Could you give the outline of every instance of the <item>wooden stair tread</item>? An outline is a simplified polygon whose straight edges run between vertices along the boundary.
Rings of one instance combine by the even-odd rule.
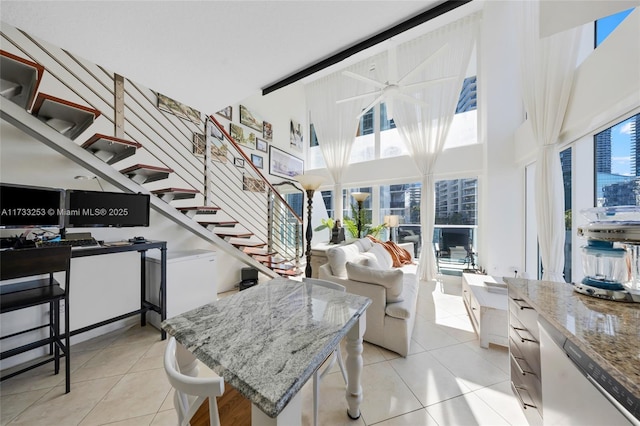
[[[201,214],[214,214],[221,209],[220,207],[212,206],[189,206],[185,207],[180,207],[178,208],[179,210],[184,212],[189,211],[196,211],[196,214],[200,213]]]
[[[262,242],[256,241],[252,241],[248,239],[238,239],[236,240],[230,240],[229,243],[237,247],[250,247],[255,248],[262,247],[266,245],[267,244]]]
[[[180,200],[189,199],[195,198],[195,196],[201,192],[197,190],[190,188],[180,188],[170,187],[151,191],[151,193],[160,197],[168,201]]]
[[[124,174],[140,183],[148,183],[168,178],[169,174],[174,172],[171,168],[142,164],[136,164],[119,171]]]
[[[288,263],[284,262],[261,262],[263,265],[271,269],[276,270],[290,270],[295,268],[295,265],[293,264]]]
[[[136,150],[142,147],[141,143],[126,140],[106,135],[96,133],[89,139],[80,146],[94,154],[103,153],[101,152],[113,154],[109,158],[105,160],[109,165],[122,160],[136,153]]]
[[[273,252],[269,253],[266,248],[259,247],[261,248],[248,246],[242,250],[245,254],[254,255],[264,255],[266,256],[275,254],[277,253]]]
[[[302,271],[298,272],[294,270],[289,270],[275,269],[274,267],[273,271],[280,275],[285,276],[297,276],[302,274]]]
[[[0,77],[2,81],[2,96],[8,99],[27,110],[31,107],[43,76],[45,68],[39,64],[15,55],[0,49]]]
[[[222,228],[223,229],[217,229],[213,230],[214,233],[219,236],[231,237],[240,238],[249,238],[254,235],[253,233],[246,231],[239,231],[233,228],[226,229]]]
[[[51,127],[73,140],[88,128],[101,113],[99,110],[72,102],[43,93],[38,93],[31,113],[36,116]]]
[[[211,225],[223,227],[227,226],[231,227],[239,223],[240,222],[234,221],[224,221],[216,220],[218,221],[204,220],[197,220],[198,223],[204,226],[211,226]]]

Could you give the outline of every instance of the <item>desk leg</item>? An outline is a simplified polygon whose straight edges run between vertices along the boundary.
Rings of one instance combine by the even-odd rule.
[[[146,326],[146,313],[145,309],[146,295],[146,250],[140,251],[141,261],[141,276],[140,280],[141,284],[141,301],[140,299],[142,313],[140,318],[141,322],[141,326]]]
[[[285,407],[275,419],[268,416],[261,410],[253,404],[251,410],[251,426],[281,426],[300,425],[302,420],[302,401],[301,392],[298,392]]]
[[[361,383],[361,376],[363,364],[362,356],[363,348],[363,337],[366,326],[366,313],[365,311],[349,331],[346,337],[346,344],[347,354],[346,365],[348,380],[346,396],[348,407],[347,414],[352,419],[357,419],[361,416],[360,405],[363,399]]]
[[[161,296],[160,300],[161,306],[161,322],[165,320],[167,316],[166,312],[167,300],[166,284],[167,272],[167,248],[163,247],[161,250],[161,271],[160,286]],[[161,340],[166,340],[166,331],[162,330],[161,333]]]

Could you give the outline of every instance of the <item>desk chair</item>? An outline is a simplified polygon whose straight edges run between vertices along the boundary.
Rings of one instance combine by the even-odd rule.
[[[171,337],[167,345],[164,356],[164,367],[169,381],[175,391],[174,398],[174,403],[178,416],[178,421],[181,426],[189,425],[191,419],[207,397],[209,400],[209,417],[211,426],[219,426],[220,422],[216,397],[221,396],[224,392],[224,381],[222,377],[194,377],[181,373],[178,369],[178,365],[184,365],[184,360],[179,360],[176,354],[177,344],[175,338]]]
[[[347,377],[339,345],[330,356],[331,360],[328,366],[321,373],[319,368],[314,372],[313,379],[313,398],[314,404],[313,409],[314,421],[314,425],[318,426],[319,394],[319,388],[321,379],[330,371],[337,361],[341,371],[345,383],[347,383]],[[309,284],[316,285],[335,290],[345,292],[346,288],[339,284],[324,280],[303,277],[303,282]]]
[[[0,251],[0,281],[29,278],[16,283],[0,285],[0,314],[32,307],[49,304],[49,323],[27,330],[21,331],[2,337],[4,339],[31,332],[44,328],[49,328],[49,337],[32,342],[13,349],[5,350],[0,353],[0,359],[8,358],[40,347],[49,345],[49,356],[45,359],[2,377],[1,381],[53,361],[56,375],[59,371],[60,357],[62,352],[65,359],[65,371],[66,393],[70,392],[69,295],[71,247],[67,246],[36,248]],[[64,300],[64,335],[60,334],[60,300]],[[54,272],[65,272],[65,284],[63,289],[54,277]],[[42,275],[48,275],[45,279]]]

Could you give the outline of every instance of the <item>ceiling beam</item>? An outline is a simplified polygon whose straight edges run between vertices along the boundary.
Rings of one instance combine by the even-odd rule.
[[[262,89],[263,96],[289,85],[333,65],[346,59],[351,56],[376,45],[404,32],[464,5],[473,0],[448,0],[441,4],[417,15],[348,48],[278,81]]]

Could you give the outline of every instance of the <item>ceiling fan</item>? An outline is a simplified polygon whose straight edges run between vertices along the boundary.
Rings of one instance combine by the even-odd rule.
[[[457,76],[445,77],[417,83],[407,84],[413,77],[425,68],[428,64],[449,46],[445,44],[400,79],[397,77],[398,72],[396,50],[395,45],[388,50],[388,71],[389,79],[385,82],[381,82],[347,70],[342,72],[343,75],[366,83],[376,88],[374,91],[342,99],[335,102],[338,104],[375,96],[372,102],[366,106],[356,119],[359,119],[374,106],[379,103],[384,101],[387,106],[387,117],[392,118],[393,99],[420,105],[426,107],[426,103],[406,93],[416,89],[420,89],[457,79]]]

